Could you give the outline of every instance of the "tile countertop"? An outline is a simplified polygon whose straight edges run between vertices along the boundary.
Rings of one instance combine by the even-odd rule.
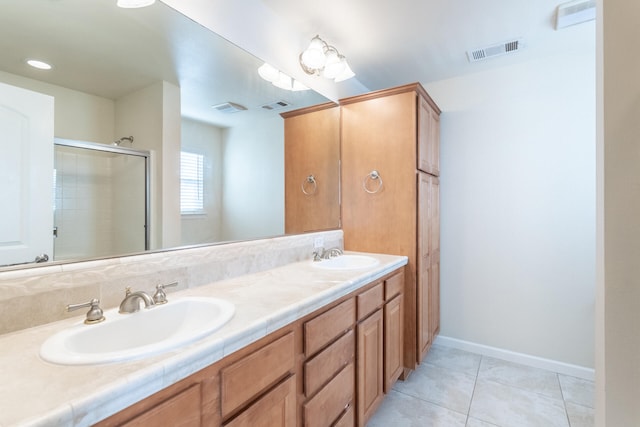
[[[407,257],[390,255],[368,254],[380,260],[377,265],[357,270],[327,270],[314,267],[311,260],[291,264],[259,273],[242,276],[183,291],[168,294],[169,301],[184,296],[209,296],[227,300],[235,304],[236,310],[234,317],[218,331],[192,344],[156,356],[129,362],[80,366],[63,366],[44,362],[38,355],[40,346],[47,338],[58,331],[82,322],[85,315],[0,336],[0,426],[89,426],[200,370],[241,348],[397,269],[407,263]]]

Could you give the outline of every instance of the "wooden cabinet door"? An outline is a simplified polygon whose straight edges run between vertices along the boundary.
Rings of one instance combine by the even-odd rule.
[[[275,426],[284,427],[295,427],[297,418],[296,399],[296,386],[295,375],[292,375],[245,410],[232,420],[224,424],[224,427],[271,427]],[[159,425],[169,425],[167,424],[156,424]]]
[[[430,293],[429,297],[430,311],[430,327],[432,338],[439,332],[440,322],[440,227],[440,213],[439,192],[440,194],[439,179],[436,177],[430,177],[430,209],[431,215],[429,219],[430,223],[430,252],[431,256],[430,277]]]
[[[439,164],[440,130],[439,115],[423,96],[418,96],[418,163],[417,168],[422,171],[437,176],[439,175]]]
[[[419,364],[430,347],[432,339],[430,320],[430,284],[432,275],[430,246],[431,236],[431,176],[425,173],[418,173],[418,253],[416,301],[417,327],[417,339],[418,357],[417,361]]]
[[[345,249],[350,250],[403,255],[413,257],[415,253],[415,205],[416,201],[415,182],[417,116],[416,111],[416,93],[411,91],[342,105],[341,153],[342,163],[342,219]],[[379,174],[377,179],[370,176],[374,170]]]
[[[357,325],[357,339],[358,343],[357,350],[357,398],[358,426],[364,426],[381,402],[384,396],[383,390],[383,320],[382,310],[379,310]]]
[[[339,182],[340,176],[340,109],[336,106],[330,108],[326,107],[303,113],[295,112],[291,115],[285,113],[284,131],[285,135],[285,230],[286,234],[340,228],[340,220]]]
[[[384,392],[388,393],[403,371],[403,307],[403,296],[400,294],[385,304],[384,309]]]

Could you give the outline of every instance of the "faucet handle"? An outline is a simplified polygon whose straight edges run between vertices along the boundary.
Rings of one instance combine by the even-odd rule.
[[[84,321],[85,324],[93,324],[101,322],[105,320],[102,309],[99,307],[100,300],[95,298],[90,301],[85,303],[67,305],[66,310],[70,312],[81,308],[90,307],[89,311],[87,312],[86,317]]]
[[[174,283],[166,284],[167,285],[160,284],[156,286],[156,291],[154,295],[153,294],[153,299],[155,304],[163,304],[168,302],[166,292],[165,294],[164,289],[167,287],[174,287],[178,285],[178,282],[172,282]]]

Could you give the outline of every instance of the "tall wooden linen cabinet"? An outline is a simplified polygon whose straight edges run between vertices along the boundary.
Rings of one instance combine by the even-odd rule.
[[[405,271],[404,308],[404,358],[405,374],[416,367],[429,349],[439,329],[439,266],[440,262],[439,203],[439,109],[421,85],[417,83],[340,100],[341,110],[341,220],[346,250],[405,255],[410,259]]]
[[[345,250],[405,255],[410,259],[402,274],[384,282],[385,296],[383,300],[380,285],[364,293],[358,299],[372,298],[374,310],[358,310],[355,382],[357,386],[356,411],[357,426],[364,426],[400,374],[408,375],[424,357],[439,330],[439,264],[440,260],[439,229],[439,108],[418,83],[339,100],[339,105],[326,104],[280,114],[285,118],[285,231],[290,234],[330,228],[343,228]],[[394,299],[386,300],[387,286],[397,290],[388,295]]]

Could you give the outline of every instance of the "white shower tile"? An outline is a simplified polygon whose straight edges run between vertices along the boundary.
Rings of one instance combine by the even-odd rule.
[[[479,379],[490,381],[531,391],[562,400],[562,394],[557,374],[553,372],[489,357],[483,357],[478,375]]]
[[[505,427],[515,426],[522,427],[569,427],[563,400],[542,395],[538,393],[479,379],[478,378],[469,415],[474,418]]]

